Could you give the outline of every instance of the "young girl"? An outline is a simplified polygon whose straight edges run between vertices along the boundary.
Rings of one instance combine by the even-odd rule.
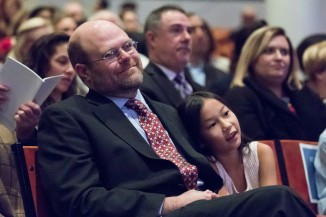
[[[276,173],[274,157],[272,149],[268,145],[255,141],[249,142],[249,140],[242,135],[238,120],[234,113],[224,104],[223,99],[216,95],[208,92],[196,92],[189,96],[183,104],[179,108],[180,115],[193,138],[197,149],[206,156],[217,173],[223,178],[226,191],[219,194],[231,194],[251,190],[263,186],[276,185]]]

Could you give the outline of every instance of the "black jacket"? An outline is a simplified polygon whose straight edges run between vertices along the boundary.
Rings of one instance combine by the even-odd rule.
[[[238,117],[243,133],[255,140],[272,139],[296,139],[318,141],[318,137],[326,127],[326,109],[319,97],[308,88],[306,87],[299,91],[294,91],[286,89],[288,95],[291,103],[296,110],[296,114],[291,113],[286,103],[277,97],[270,91],[251,78],[244,79],[245,87],[234,87],[226,93],[225,98],[231,108]]]

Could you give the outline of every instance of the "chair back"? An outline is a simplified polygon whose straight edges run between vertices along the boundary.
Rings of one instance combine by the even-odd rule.
[[[277,183],[278,185],[282,185],[283,184],[282,179],[281,172],[277,158],[278,158],[276,149],[275,142],[274,140],[262,140],[258,142],[266,144],[269,146],[270,146],[273,151],[274,155],[276,171]]]
[[[38,171],[37,156],[37,146],[24,146],[21,144],[13,144],[11,147],[15,160],[21,191],[26,217],[50,217],[49,207],[49,203],[45,193],[41,185]]]
[[[258,142],[264,143],[268,145],[273,149],[276,163],[277,179],[277,183],[289,186],[296,191],[307,204],[317,213],[317,207],[316,200],[311,199],[311,194],[315,187],[314,176],[313,163],[314,159],[314,155],[310,155],[309,158],[304,158],[300,147],[304,144],[312,150],[316,150],[317,142],[313,141],[291,140],[263,140]],[[306,172],[309,172],[309,175],[306,175]],[[311,169],[308,171],[305,169]]]

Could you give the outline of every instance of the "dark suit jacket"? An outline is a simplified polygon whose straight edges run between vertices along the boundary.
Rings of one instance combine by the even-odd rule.
[[[231,73],[229,73],[227,74],[213,66],[211,63],[206,62],[205,64],[204,62],[204,69],[203,69],[206,75],[206,77],[205,86],[207,90],[221,96],[223,96],[229,89],[230,84],[232,80],[232,76]]]
[[[286,90],[291,102],[295,109],[297,114],[295,115],[289,111],[287,105],[270,91],[251,78],[248,78],[244,80],[246,86],[242,87],[235,87],[225,94],[225,98],[233,111],[234,111],[238,118],[243,132],[248,136],[255,140],[272,139],[296,139],[318,141],[318,137],[326,127],[326,109],[319,97],[307,88],[297,91]]]
[[[43,111],[39,126],[38,136],[39,146],[39,161],[41,178],[49,195],[56,214],[63,217],[94,216],[115,216],[152,217],[157,215],[163,201],[166,196],[178,195],[186,191],[181,175],[178,169],[172,162],[160,159],[116,105],[107,98],[90,91],[86,98],[79,96],[74,96],[66,100],[48,107]],[[205,182],[204,189],[218,190],[222,184],[221,179],[211,167],[206,158],[194,150],[188,141],[188,137],[175,110],[171,107],[148,99],[147,103],[158,116],[180,153],[191,163],[197,166],[199,173],[199,178]]]
[[[160,68],[156,66],[153,62],[150,62],[144,70],[144,80],[140,89],[148,96],[152,99],[172,106],[176,108],[182,103],[184,99],[181,96],[179,92],[175,87],[173,82],[170,81]],[[186,79],[192,87],[194,92],[198,91],[206,89],[192,80],[191,75],[190,75],[186,68],[185,73],[185,77]]]

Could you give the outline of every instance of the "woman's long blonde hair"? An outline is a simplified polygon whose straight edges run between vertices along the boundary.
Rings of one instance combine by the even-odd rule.
[[[298,90],[302,88],[302,82],[300,78],[300,73],[297,69],[297,62],[295,58],[293,47],[290,41],[285,32],[282,28],[278,27],[271,27],[267,26],[258,29],[251,34],[245,43],[242,49],[238,64],[236,68],[235,74],[233,79],[231,83],[231,87],[237,86],[244,87],[243,79],[248,76],[255,73],[253,67],[256,62],[258,58],[263,52],[268,45],[271,40],[276,36],[284,36],[288,42],[290,49],[290,62],[289,73],[286,80],[288,88],[295,90]]]

